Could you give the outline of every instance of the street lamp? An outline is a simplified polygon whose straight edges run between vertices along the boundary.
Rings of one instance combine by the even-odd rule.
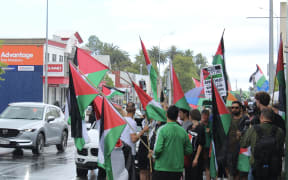
[[[274,64],[273,55],[274,57],[273,48],[273,17],[273,0],[269,0],[269,93],[271,93],[273,92],[274,78]],[[268,18],[266,17],[246,17],[249,18]]]
[[[157,94],[158,97],[160,97],[162,86],[161,74],[160,76],[161,73],[160,68],[160,63],[161,65],[160,60],[161,56],[160,55],[161,52],[160,47],[160,43],[162,38],[167,35],[173,35],[174,33],[174,31],[171,32],[167,34],[165,34],[162,36],[161,37],[159,41],[159,50],[158,59],[159,69],[158,67],[159,73],[159,82],[158,80],[159,84],[158,83],[159,87],[159,92]],[[171,103],[171,93],[168,89],[169,95],[169,106]],[[168,84],[171,84],[170,81],[171,78],[169,78],[169,80]],[[170,88],[171,91],[171,85],[169,86]]]

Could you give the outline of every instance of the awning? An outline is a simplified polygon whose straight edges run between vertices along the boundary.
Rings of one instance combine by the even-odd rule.
[[[48,77],[48,84],[63,84],[68,85],[69,83],[69,78],[67,77]],[[43,85],[45,82],[45,76],[43,76]]]

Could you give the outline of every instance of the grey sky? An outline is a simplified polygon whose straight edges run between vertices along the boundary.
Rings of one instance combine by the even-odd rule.
[[[240,1],[228,0],[210,0],[202,1],[180,0],[120,0],[49,0],[49,37],[51,38],[54,33],[62,31],[78,31],[86,44],[89,35],[95,35],[99,37],[101,41],[112,43],[118,46],[129,53],[131,60],[140,50],[139,34],[148,49],[154,46],[160,46],[161,50],[167,50],[172,44],[182,50],[190,49],[194,51],[194,54],[201,53],[207,57],[209,64],[212,60],[212,57],[216,51],[224,28],[226,29],[224,37],[226,52],[226,63],[233,91],[236,87],[236,78],[238,83],[238,87],[247,90],[250,84],[248,82],[250,76],[256,69],[256,63],[258,63],[265,74],[267,73],[267,67],[269,56],[268,47],[268,19],[248,19],[245,17],[256,16],[260,17],[269,15],[269,0],[244,0]],[[46,0],[9,0],[2,4],[0,13],[1,19],[0,38],[30,38],[45,37]],[[277,20],[274,20],[274,27],[275,63],[277,55]],[[280,0],[274,0],[274,13],[279,16]]]

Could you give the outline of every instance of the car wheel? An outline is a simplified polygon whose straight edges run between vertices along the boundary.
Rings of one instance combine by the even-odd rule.
[[[77,177],[87,177],[88,171],[88,169],[82,169],[77,167],[76,169]]]
[[[24,154],[22,149],[18,148],[17,148],[12,152],[13,156],[23,156],[23,154]]]
[[[35,154],[39,155],[40,154],[44,152],[44,137],[42,133],[38,134],[36,141],[36,147],[32,149],[32,153]]]
[[[61,139],[61,143],[56,145],[57,150],[60,152],[64,152],[66,150],[68,138],[68,134],[67,131],[63,131],[62,134]]]

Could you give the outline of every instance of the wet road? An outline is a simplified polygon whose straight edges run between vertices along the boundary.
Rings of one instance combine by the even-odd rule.
[[[33,155],[31,150],[24,150],[23,156],[13,156],[13,150],[15,149],[0,148],[0,180],[81,180],[84,178],[77,178],[74,160],[74,145],[72,139],[69,138],[68,143],[68,147],[64,153],[57,153],[56,146],[45,147],[44,153],[42,155],[38,156]],[[97,179],[96,175],[97,171],[89,172],[87,180],[95,180]]]

